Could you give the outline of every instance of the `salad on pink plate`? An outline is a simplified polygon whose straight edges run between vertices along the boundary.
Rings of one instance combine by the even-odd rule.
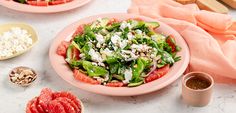
[[[175,63],[182,58],[176,54],[182,49],[176,44],[174,36],[170,35],[167,36],[163,34],[155,32],[154,29],[159,27],[159,22],[146,22],[141,19],[133,18],[126,20],[120,21],[114,18],[98,18],[97,20],[92,22],[93,23],[79,25],[76,31],[73,35],[71,41],[62,41],[57,50],[57,54],[63,56],[65,60],[70,67],[74,74],[74,78],[79,81],[91,84],[102,85],[113,87],[132,87],[139,86],[146,83],[151,82],[164,76]]]

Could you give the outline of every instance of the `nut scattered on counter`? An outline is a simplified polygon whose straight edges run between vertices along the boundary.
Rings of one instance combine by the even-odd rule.
[[[32,69],[27,67],[24,67],[20,66],[22,67],[17,67],[12,70],[9,75],[10,79],[11,82],[18,85],[23,86],[27,86],[31,84],[37,77],[37,76],[36,72]]]

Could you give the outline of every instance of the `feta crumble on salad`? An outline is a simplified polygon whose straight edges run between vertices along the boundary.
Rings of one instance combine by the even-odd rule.
[[[158,33],[153,30],[160,25],[156,22],[147,22],[140,20],[136,19],[132,19],[121,21],[114,19],[104,18],[100,18],[95,21],[89,24],[79,26],[77,30],[73,36],[73,39],[69,42],[65,42],[60,46],[58,48],[57,53],[64,56],[67,62],[74,71],[74,75],[76,79],[81,81],[93,84],[100,84],[113,87],[130,86],[128,87],[138,86],[145,83],[150,82],[159,78],[165,75],[168,71],[171,66],[181,58],[175,54],[182,49],[177,45],[173,36],[172,35],[168,36]]]

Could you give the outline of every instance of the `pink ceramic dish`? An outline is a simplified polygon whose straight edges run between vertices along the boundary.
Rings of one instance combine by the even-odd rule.
[[[73,23],[67,27],[58,34],[55,39],[51,45],[49,52],[49,58],[51,62],[52,67],[54,68],[58,75],[71,84],[81,89],[92,92],[100,94],[116,96],[128,96],[139,95],[149,93],[160,89],[168,85],[174,81],[181,76],[187,67],[187,66],[189,62],[189,52],[188,47],[186,43],[182,37],[173,29],[167,25],[157,20],[142,16],[127,14],[116,13],[112,14],[104,14],[88,17],[80,20],[74,23]],[[172,34],[175,38],[177,43],[182,49],[178,54],[182,59],[173,65],[167,74],[161,78],[152,82],[141,85],[142,86],[135,87],[129,88],[131,87],[109,87],[101,85],[93,85],[81,82],[77,80],[73,77],[73,73],[72,71],[66,63],[63,57],[59,55],[56,54],[57,47],[58,47],[60,43],[64,40],[70,40],[72,35],[75,31],[78,26],[78,25],[83,24],[89,23],[96,20],[98,17],[104,18],[102,17],[115,18],[120,20],[124,20],[132,18],[140,18],[144,20],[145,21],[156,21],[160,23],[160,27],[156,29],[157,32],[162,33],[166,35]]]
[[[65,11],[73,9],[84,5],[91,1],[92,0],[74,0],[70,2],[63,4],[54,5],[50,6],[35,6],[24,4],[18,3],[12,0],[0,0],[0,5],[4,6],[11,9],[18,11],[33,13],[53,13]]]

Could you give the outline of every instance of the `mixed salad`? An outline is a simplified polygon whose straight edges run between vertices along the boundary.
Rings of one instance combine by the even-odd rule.
[[[72,1],[74,0],[14,0],[14,1],[25,4],[36,6],[42,6],[55,5],[67,3]]]
[[[159,26],[158,22],[146,22],[140,19],[130,19],[122,21],[118,21],[117,19],[100,18],[90,24],[80,25],[75,33],[74,32],[73,39],[69,42],[62,42],[57,50],[57,54],[64,56],[66,61],[69,65],[74,71],[74,77],[78,80],[89,83],[94,84],[101,84],[106,86],[117,87],[127,86],[130,87],[138,86],[142,84],[150,82],[164,76],[172,65],[181,59],[181,58],[175,54],[182,49],[177,45],[173,36],[172,35],[166,36],[160,33],[157,33],[153,30]]]

